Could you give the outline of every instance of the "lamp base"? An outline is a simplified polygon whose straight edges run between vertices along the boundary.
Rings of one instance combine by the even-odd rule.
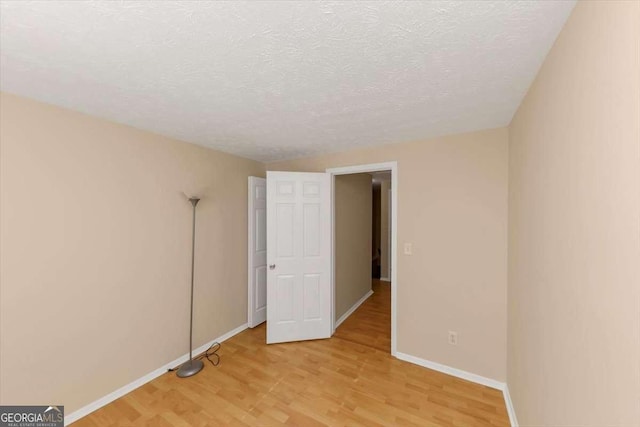
[[[190,360],[181,365],[177,372],[177,377],[184,378],[192,376],[196,374],[202,370],[204,366],[203,362],[200,360]]]

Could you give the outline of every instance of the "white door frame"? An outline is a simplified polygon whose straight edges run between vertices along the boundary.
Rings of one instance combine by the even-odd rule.
[[[392,231],[392,225],[393,211],[391,202],[393,194],[391,187],[388,191],[388,221],[387,227],[388,225],[387,242],[387,262],[388,264],[387,279],[391,279],[393,272],[391,260],[392,260],[391,255],[391,243],[393,236]]]
[[[397,207],[398,191],[398,170],[397,161],[391,161],[382,163],[358,165],[326,169],[326,173],[329,173],[331,177],[331,220],[332,233],[331,240],[331,301],[332,299],[331,313],[332,331],[335,332],[335,176],[340,175],[386,171],[391,170],[391,199],[390,204],[392,213],[391,218],[391,332],[391,354],[396,357],[397,347],[397,306],[397,288],[398,284],[397,277],[397,223],[398,211]]]

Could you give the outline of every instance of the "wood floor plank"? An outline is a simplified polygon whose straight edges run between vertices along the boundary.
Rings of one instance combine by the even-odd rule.
[[[501,392],[396,359],[390,356],[390,286],[387,282],[373,281],[374,294],[339,327],[332,339],[272,345],[265,345],[265,325],[240,333],[224,343],[219,351],[221,362],[216,368],[205,361],[205,369],[196,376],[186,379],[177,378],[173,372],[165,374],[74,423],[73,427],[156,426],[162,427],[211,426],[424,426],[483,426],[506,427],[510,424]]]

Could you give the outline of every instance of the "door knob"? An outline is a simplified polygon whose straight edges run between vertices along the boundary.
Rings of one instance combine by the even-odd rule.
[[[269,268],[272,270],[275,269],[276,265],[275,264],[271,264],[270,266],[269,264]]]

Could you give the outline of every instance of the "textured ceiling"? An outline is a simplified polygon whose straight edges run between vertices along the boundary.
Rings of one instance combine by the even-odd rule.
[[[0,88],[7,91],[253,159],[270,161],[507,125],[574,5],[574,1],[315,2],[21,1],[0,2]]]

